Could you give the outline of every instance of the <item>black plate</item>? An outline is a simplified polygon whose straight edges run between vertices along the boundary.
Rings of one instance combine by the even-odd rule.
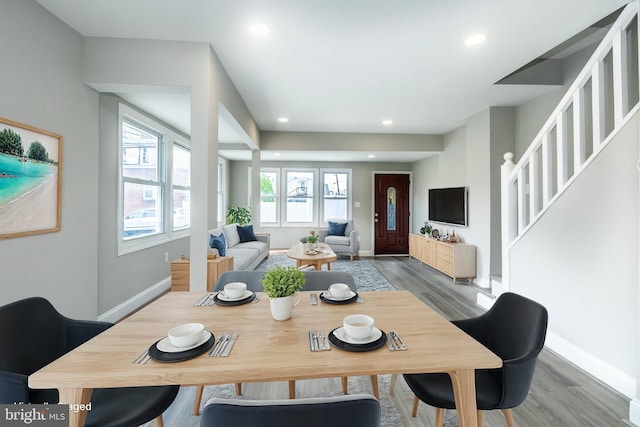
[[[212,348],[215,342],[215,337],[213,333],[211,333],[211,337],[204,343],[194,348],[180,352],[165,352],[158,349],[156,345],[161,339],[149,347],[149,355],[151,359],[161,362],[178,362],[188,360],[199,356]]]
[[[372,342],[364,344],[353,344],[345,342],[339,339],[334,335],[334,331],[339,328],[336,328],[328,334],[328,338],[331,344],[338,348],[348,351],[355,352],[363,352],[375,350],[385,345],[386,344],[387,336],[385,332],[381,330],[382,334],[380,338]]]
[[[339,304],[337,305],[344,304],[348,304],[357,301],[358,297],[359,297],[357,292],[353,291],[355,294],[354,296],[348,299],[344,300],[334,300],[327,298],[324,297],[324,292],[320,292],[320,299],[324,302],[330,304]]]
[[[248,291],[252,293],[251,294],[251,295],[242,299],[238,300],[230,301],[226,301],[218,298],[218,294],[214,295],[214,300],[217,305],[226,306],[233,306],[242,305],[252,301],[255,297],[255,293],[252,291]]]

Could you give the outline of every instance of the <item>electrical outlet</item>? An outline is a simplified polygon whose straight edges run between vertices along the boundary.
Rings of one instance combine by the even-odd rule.
[[[164,262],[167,263],[169,262],[169,253],[167,252],[165,252],[164,257]]]

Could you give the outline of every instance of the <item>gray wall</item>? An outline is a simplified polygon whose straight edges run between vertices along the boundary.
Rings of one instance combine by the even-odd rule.
[[[100,145],[99,226],[96,231],[99,258],[98,273],[98,312],[102,314],[144,291],[151,286],[160,283],[170,275],[170,264],[164,262],[164,254],[168,252],[170,261],[189,253],[189,238],[184,238],[142,250],[118,256],[117,241],[117,225],[119,214],[117,207],[118,181],[118,106],[119,98],[110,94],[100,94],[100,122],[99,133]]]
[[[261,166],[282,168],[287,167],[340,168],[352,170],[352,203],[359,202],[360,208],[352,206],[352,214],[354,225],[359,230],[360,240],[360,252],[369,256],[373,254],[372,234],[373,216],[373,171],[411,172],[411,164],[405,163],[386,163],[366,162],[352,163],[330,162],[262,162]],[[250,162],[243,162],[235,161],[230,163],[231,170],[229,200],[229,204],[247,205],[248,184],[247,180],[248,174],[247,169],[251,166]],[[310,230],[319,227],[297,227],[262,228],[261,231],[270,232],[272,248],[285,249],[299,241],[300,237],[307,235]]]
[[[0,305],[29,296],[45,296],[65,315],[87,318],[97,318],[97,270],[98,260],[96,236],[98,221],[98,94],[84,84],[82,76],[82,37],[33,1],[9,0],[0,3],[0,15],[4,21],[0,29],[0,55],[3,59],[0,69],[0,116],[63,135],[62,163],[62,228],[60,232],[4,240],[0,240]]]

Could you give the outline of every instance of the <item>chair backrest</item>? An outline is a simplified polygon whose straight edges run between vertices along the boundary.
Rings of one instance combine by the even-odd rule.
[[[529,391],[538,355],[543,348],[545,342],[548,319],[547,310],[540,304],[523,296],[513,293],[503,293],[496,301],[491,309],[480,317],[461,322],[459,326],[500,357],[503,361],[503,368],[492,371],[493,376],[502,387],[502,400],[498,408],[511,408],[517,406],[524,401]]]
[[[61,356],[67,352],[67,330],[65,320],[46,299],[39,297],[33,297],[11,303],[0,308],[0,370],[29,375]]]
[[[356,286],[353,277],[350,273],[333,271],[304,271],[305,279],[305,284],[302,289],[304,291],[309,291],[326,290],[332,283],[346,283],[352,290],[356,291]],[[263,286],[261,281],[266,271],[228,271],[221,274],[218,278],[213,288],[213,291],[220,291],[224,289],[224,285],[235,281],[247,283],[247,289],[256,292],[263,292]]]
[[[318,427],[322,426],[341,427],[379,427],[381,420],[380,404],[373,396],[361,394],[343,396],[286,400],[251,400],[229,399],[211,399],[206,405],[202,413],[201,427],[231,427],[235,426],[250,427]]]

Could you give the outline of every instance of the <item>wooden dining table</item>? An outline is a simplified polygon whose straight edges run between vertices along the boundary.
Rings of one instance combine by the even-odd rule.
[[[193,306],[195,302],[204,296],[205,292],[171,292],[154,301],[102,333],[31,375],[28,380],[30,388],[59,388],[61,402],[77,405],[89,403],[93,388],[168,385],[205,385],[294,380],[335,377],[432,372],[447,372],[452,380],[461,427],[477,427],[474,369],[499,368],[502,363],[500,358],[438,314],[408,291],[360,292],[362,302],[340,305],[320,302],[316,305],[310,305],[309,292],[303,292],[300,304],[295,307],[292,318],[286,321],[276,321],[271,318],[269,298],[259,292],[260,302],[234,306]],[[229,357],[208,357],[206,353],[193,359],[175,363],[163,363],[152,360],[145,364],[131,363],[147,348],[166,335],[171,327],[188,322],[200,322],[217,337],[224,331],[240,333]],[[407,351],[391,351],[385,346],[369,352],[352,352],[333,347],[330,351],[310,352],[308,330],[323,330],[328,333],[341,325],[344,316],[355,313],[366,313],[375,319],[375,326],[385,332],[396,331],[408,347]],[[86,412],[71,412],[70,426],[83,426]]]

